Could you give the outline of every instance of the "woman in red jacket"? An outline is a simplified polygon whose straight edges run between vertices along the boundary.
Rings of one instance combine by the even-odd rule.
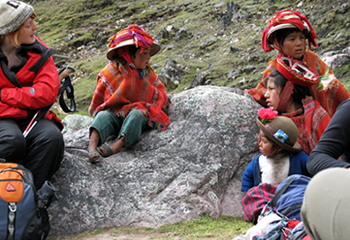
[[[34,21],[36,16],[33,7],[23,2],[10,0],[0,2],[0,13],[1,18],[0,27],[1,44],[0,57],[0,157],[8,162],[14,162],[22,164],[32,172],[36,189],[40,189],[46,180],[50,180],[59,167],[64,154],[64,143],[61,131],[63,127],[61,122],[53,112],[49,110],[44,117],[37,121],[35,125],[26,136],[24,132],[30,122],[38,111],[54,104],[60,85],[58,75],[52,56],[52,50],[35,36],[35,30],[38,28]],[[48,235],[49,227],[47,212],[43,209],[44,214],[43,219]]]

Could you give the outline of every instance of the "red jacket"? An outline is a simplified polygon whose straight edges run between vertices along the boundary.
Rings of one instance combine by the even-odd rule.
[[[21,46],[17,51],[17,55],[21,60],[21,65],[12,67],[10,72],[7,66],[7,58],[0,50],[0,62],[1,66],[0,71],[0,87],[1,91],[0,96],[0,120],[8,118],[16,120],[20,119],[24,119],[28,117],[28,110],[34,112],[37,110],[50,105],[54,103],[56,99],[60,85],[57,70],[52,57],[53,48],[52,50],[38,38],[34,44]],[[50,110],[49,110],[45,116],[46,118],[60,123],[62,129],[63,125],[60,119]]]

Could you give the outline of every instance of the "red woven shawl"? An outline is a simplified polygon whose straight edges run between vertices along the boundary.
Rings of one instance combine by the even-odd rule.
[[[315,86],[310,87],[310,90],[314,99],[314,100],[318,101],[331,117],[333,116],[339,104],[348,98],[349,98],[349,93],[343,86],[340,81],[336,79],[333,85],[327,91],[323,91],[322,89]],[[277,63],[276,58],[269,62],[268,66],[264,71],[262,80],[258,83],[256,87],[252,89],[248,89],[244,90],[249,94],[258,102],[264,106],[267,106],[266,99],[264,95],[266,91],[266,86],[264,85],[264,81],[270,74],[273,69],[276,69]],[[303,62],[307,67],[316,73],[321,77],[328,72],[329,74],[333,74],[332,70],[314,53],[311,51],[305,51],[304,55]]]
[[[142,72],[137,69],[119,64],[115,67],[115,63],[111,62],[98,74],[97,81],[97,85],[89,109],[90,115],[94,115],[98,112],[102,110],[110,109],[120,116],[124,117],[133,109],[141,110],[149,119],[149,124],[151,127],[154,123],[167,125],[170,123],[170,119],[164,111],[169,103],[169,98],[165,91],[165,87],[160,81],[157,75],[150,66],[147,67],[149,71],[142,78]]]

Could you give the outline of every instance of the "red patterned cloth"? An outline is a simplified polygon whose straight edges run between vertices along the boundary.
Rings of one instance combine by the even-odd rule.
[[[333,116],[339,104],[345,100],[349,98],[349,94],[338,79],[334,79],[329,85],[327,90],[323,90],[322,88],[315,85],[310,87],[310,90],[313,98],[320,103],[323,108],[328,112],[329,116]],[[263,73],[263,77],[256,87],[252,89],[245,89],[245,92],[249,94],[258,102],[267,108],[266,99],[264,95],[266,91],[266,87],[264,83],[265,79],[270,75],[271,71],[277,68],[277,57],[269,62],[268,66]],[[312,51],[306,50],[302,62],[310,69],[316,73],[322,78],[327,75],[333,74],[332,70],[314,53]]]
[[[283,114],[285,116],[291,119],[296,125],[299,131],[299,134],[297,142],[301,145],[302,149],[305,153],[309,155],[312,150],[314,149],[322,134],[328,125],[331,118],[322,106],[318,102],[313,100],[312,97],[308,97],[303,100],[303,109],[300,109],[295,112],[291,113]]]
[[[254,224],[257,220],[261,212],[266,205],[273,197],[277,186],[267,183],[262,183],[257,186],[254,187],[249,190],[248,191],[242,199],[241,202],[243,209],[245,213],[244,220],[248,222],[253,222]]]
[[[97,79],[97,84],[89,109],[90,115],[95,115],[98,111],[109,109],[115,112],[118,116],[125,117],[132,109],[136,109],[140,110],[148,117],[150,126],[154,127],[154,123],[160,125],[163,131],[171,121],[165,112],[170,103],[169,97],[165,91],[165,87],[160,81],[157,75],[150,66],[147,66],[146,70],[140,70],[124,65],[120,64],[116,67],[114,62],[112,62],[99,72]]]

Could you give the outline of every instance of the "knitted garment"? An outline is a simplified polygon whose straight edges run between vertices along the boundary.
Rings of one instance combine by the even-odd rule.
[[[134,45],[136,45],[136,47],[140,47],[142,48],[141,53],[144,48],[150,48],[154,40],[150,35],[148,35],[146,31],[142,28],[135,24],[131,24],[133,25],[128,26],[128,28],[123,29],[111,37],[109,39],[109,43],[108,48],[112,48],[124,41],[131,39],[134,41]]]
[[[1,18],[0,25],[0,35],[5,35],[12,32],[16,31],[33,13],[34,12],[34,8],[30,5],[24,2],[18,1],[13,1],[1,0],[0,3],[0,14]]]
[[[99,72],[97,79],[97,85],[89,109],[90,116],[96,115],[98,111],[109,109],[115,112],[116,115],[125,118],[132,109],[138,109],[142,111],[149,120],[148,124],[152,127],[160,127],[163,131],[170,124],[170,120],[166,112],[170,102],[169,96],[166,94],[164,85],[160,81],[157,75],[150,66],[147,66],[146,74],[142,77],[143,73],[142,71],[125,65],[119,64],[116,67],[114,62],[112,62]]]
[[[301,146],[303,150],[308,156],[314,148],[321,137],[322,133],[324,132],[328,125],[330,121],[330,117],[322,106],[318,102],[313,100],[312,97],[308,97],[303,100],[303,109],[300,109],[295,112],[291,113],[283,114],[283,116],[288,117],[295,123],[299,131],[299,136],[297,141]]]
[[[159,51],[160,47],[156,47],[153,43],[154,43],[154,39],[142,28],[135,24],[131,24],[128,27],[121,30],[114,35],[109,38],[109,43],[108,45],[109,49],[107,55],[108,60],[113,60],[116,58],[123,58],[129,63],[133,63],[129,53],[129,45],[134,45],[138,48],[141,47],[140,53],[143,53],[144,49],[150,49],[150,53],[152,57],[155,54]]]
[[[333,116],[339,104],[345,100],[349,98],[349,93],[343,86],[339,80],[335,78],[329,86],[327,91],[323,90],[323,88],[315,85],[310,87],[310,91],[314,100],[320,103],[323,108],[328,112],[329,116]],[[269,76],[272,70],[276,69],[277,65],[277,59],[275,58],[269,62],[268,66],[263,73],[263,77],[256,87],[252,89],[245,89],[244,91],[250,95],[258,102],[267,108],[266,99],[264,95],[266,92],[266,87],[264,83],[265,79]],[[316,73],[322,78],[323,78],[327,75],[333,74],[332,70],[314,53],[308,50],[304,52],[304,57],[302,61],[307,67]]]

